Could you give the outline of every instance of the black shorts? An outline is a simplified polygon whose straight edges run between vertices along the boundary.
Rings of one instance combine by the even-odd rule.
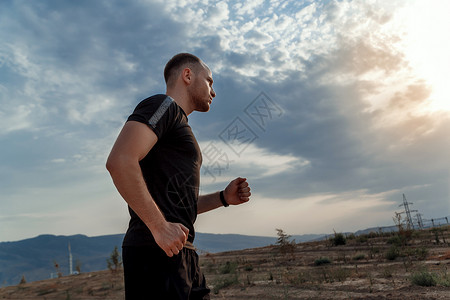
[[[198,263],[198,254],[193,250],[183,248],[178,255],[172,257],[168,257],[163,250],[158,247],[144,246],[136,247],[128,246],[124,246],[122,250],[122,254],[124,270],[125,288],[125,300],[146,299],[179,300],[210,299],[209,295],[210,291],[206,286],[205,278],[200,269]]]

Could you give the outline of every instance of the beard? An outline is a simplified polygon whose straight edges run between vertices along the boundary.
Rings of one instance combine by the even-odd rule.
[[[209,98],[207,97],[197,89],[195,84],[191,85],[193,86],[189,86],[188,91],[189,96],[191,100],[191,103],[193,103],[195,112],[196,111],[203,112],[208,112],[210,108],[209,102]]]
[[[208,102],[205,102],[205,100],[202,100],[198,98],[198,101],[195,102],[196,106],[195,105],[196,109],[194,110],[201,112],[208,112],[210,108],[210,106]]]

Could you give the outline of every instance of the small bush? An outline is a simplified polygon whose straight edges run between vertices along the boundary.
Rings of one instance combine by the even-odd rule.
[[[443,286],[446,287],[450,287],[450,276],[446,271],[444,272],[438,276],[437,281],[438,284]]]
[[[230,274],[235,273],[238,265],[237,262],[231,262],[227,261],[226,264],[221,267],[219,271],[222,274]]]
[[[376,232],[372,231],[368,233],[367,236],[369,238],[375,238],[379,236],[380,235]]]
[[[394,260],[398,257],[400,256],[400,252],[396,245],[392,245],[389,249],[385,255],[386,259],[390,260]]]
[[[401,246],[405,244],[406,244],[406,240],[404,236],[398,235],[397,235],[390,237],[387,241],[387,243],[393,245],[397,246]]]
[[[364,243],[368,241],[368,239],[367,235],[360,235],[362,236],[358,236],[356,239],[357,242],[360,243]]]
[[[421,271],[415,273],[411,275],[410,279],[411,281],[414,285],[423,286],[428,286],[426,287],[432,286],[436,286],[437,282],[436,275],[433,274],[426,271]]]
[[[330,264],[331,262],[332,261],[328,258],[324,257],[325,258],[320,258],[315,260],[314,263],[315,266],[318,266],[326,264]]]
[[[382,274],[383,277],[386,278],[392,278],[393,276],[393,269],[388,267],[386,268],[384,268]]]
[[[244,270],[248,272],[252,271],[253,270],[253,266],[251,264],[247,264],[244,266]]]
[[[344,245],[346,244],[346,240],[345,236],[341,233],[335,233],[335,236],[331,238],[330,239],[333,245],[335,246]]]
[[[365,254],[358,254],[354,256],[353,259],[354,260],[361,260],[365,258]]]
[[[355,234],[353,233],[352,233],[348,235],[347,238],[349,240],[355,240],[356,238]]]
[[[415,254],[419,260],[423,260],[428,256],[428,252],[429,252],[427,248],[425,247],[422,247],[415,249]]]

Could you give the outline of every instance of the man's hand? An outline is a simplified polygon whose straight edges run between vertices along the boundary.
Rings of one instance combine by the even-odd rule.
[[[246,178],[242,178],[238,177],[232,181],[227,186],[224,191],[224,197],[226,202],[230,205],[236,205],[248,202],[251,195],[249,184],[247,183]],[[220,199],[220,192],[216,192],[211,194],[205,195],[200,195],[197,204],[197,213],[199,214],[207,212],[223,206],[223,205]]]
[[[164,222],[158,226],[152,228],[151,231],[154,238],[159,247],[165,252],[167,256],[171,257],[178,254],[184,246],[187,240],[189,232],[189,229],[183,225],[179,223]]]
[[[236,205],[244,203],[249,201],[251,194],[249,185],[245,178],[238,177],[229,183],[227,187],[225,188],[224,193],[224,197],[226,201],[229,205]]]

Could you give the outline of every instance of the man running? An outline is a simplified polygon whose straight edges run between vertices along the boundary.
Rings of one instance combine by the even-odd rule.
[[[251,194],[249,186],[245,178],[237,178],[230,182],[224,190],[206,195],[199,195],[200,170],[202,159],[200,149],[188,123],[188,115],[194,111],[207,112],[216,94],[213,88],[212,73],[206,64],[197,57],[188,53],[181,53],[174,56],[165,66],[164,75],[166,86],[166,93],[152,96],[139,103],[126,122],[115,143],[108,158],[106,166],[118,191],[127,203],[131,217],[128,229],[124,239],[122,252],[124,271],[126,299],[209,299],[209,290],[206,285],[204,276],[199,268],[198,257],[192,244],[195,236],[194,223],[198,214],[224,206],[241,204],[248,201]]]

